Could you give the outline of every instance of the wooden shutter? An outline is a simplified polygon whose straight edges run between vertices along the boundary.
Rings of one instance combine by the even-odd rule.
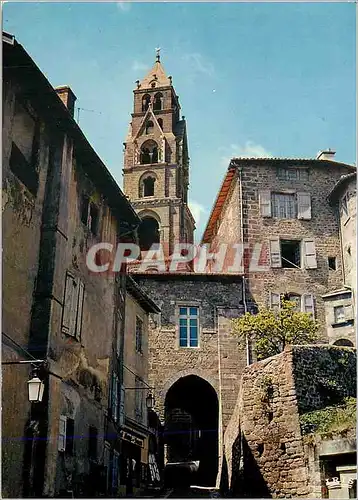
[[[66,416],[61,415],[60,417],[59,426],[58,445],[58,451],[62,451],[61,452],[65,451],[66,445],[66,432],[67,420]]]
[[[67,334],[73,335],[73,303],[76,298],[75,289],[75,282],[73,277],[67,272],[66,277],[65,288],[63,306],[62,327],[62,331]]]
[[[312,294],[304,294],[303,297],[303,302],[302,304],[303,308],[303,312],[308,313],[312,313],[313,317],[314,315],[314,299]]]
[[[353,310],[352,305],[348,305],[344,307],[345,321],[349,321],[353,319],[354,319]]]
[[[280,308],[280,293],[270,292],[270,304],[269,304],[271,309],[276,310],[274,309],[279,310]]]
[[[280,241],[278,237],[270,239],[269,245],[270,251],[270,257],[271,267],[276,268],[282,267],[281,258],[281,254]]]
[[[298,192],[297,195],[298,215],[298,219],[311,219],[311,197],[310,193],[300,192]]]
[[[84,293],[84,285],[82,281],[80,281],[78,287],[77,303],[76,312],[76,326],[75,335],[78,340],[80,340],[81,336],[82,322],[83,309]]]
[[[259,198],[260,212],[262,217],[271,217],[271,192],[269,191],[260,191],[259,194]]]
[[[317,261],[316,254],[315,243],[313,239],[304,239],[303,242],[303,249],[304,267],[307,269],[316,269],[317,267]]]
[[[124,425],[125,409],[125,389],[123,385],[121,386],[120,403],[120,410],[119,415],[120,425],[122,426]]]

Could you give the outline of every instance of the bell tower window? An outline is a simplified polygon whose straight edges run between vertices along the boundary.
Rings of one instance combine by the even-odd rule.
[[[154,97],[153,110],[157,111],[163,109],[163,95],[160,93],[156,93]]]
[[[146,172],[141,178],[139,182],[139,198],[146,197],[154,196],[155,192],[155,186],[156,178],[155,174],[151,172]]]
[[[143,144],[141,148],[140,161],[141,164],[147,164],[158,163],[158,147],[156,142],[152,140],[148,140]]]
[[[146,112],[149,107],[150,101],[151,103],[151,97],[147,94],[143,96],[142,103],[142,112]]]
[[[146,135],[152,134],[150,133],[153,133],[154,125],[152,121],[148,121],[146,124],[146,129],[145,127]]]

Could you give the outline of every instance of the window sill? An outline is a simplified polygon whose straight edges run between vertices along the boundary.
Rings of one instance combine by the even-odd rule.
[[[200,346],[178,346],[179,349],[200,349]]]
[[[353,326],[354,325],[354,321],[352,318],[351,320],[347,320],[340,322],[332,323],[332,328],[340,328],[349,326]]]

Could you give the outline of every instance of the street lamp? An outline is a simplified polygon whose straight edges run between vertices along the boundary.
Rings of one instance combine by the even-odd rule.
[[[44,389],[44,385],[43,381],[38,378],[36,368],[33,372],[32,377],[27,383],[28,383],[28,397],[30,402],[41,402],[43,397]]]
[[[152,393],[149,393],[146,399],[146,406],[148,410],[152,410],[154,407],[154,397]]]

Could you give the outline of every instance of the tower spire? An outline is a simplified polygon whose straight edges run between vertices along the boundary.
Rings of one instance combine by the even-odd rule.
[[[156,51],[156,62],[160,62],[160,52],[161,48],[159,47],[155,49]]]

